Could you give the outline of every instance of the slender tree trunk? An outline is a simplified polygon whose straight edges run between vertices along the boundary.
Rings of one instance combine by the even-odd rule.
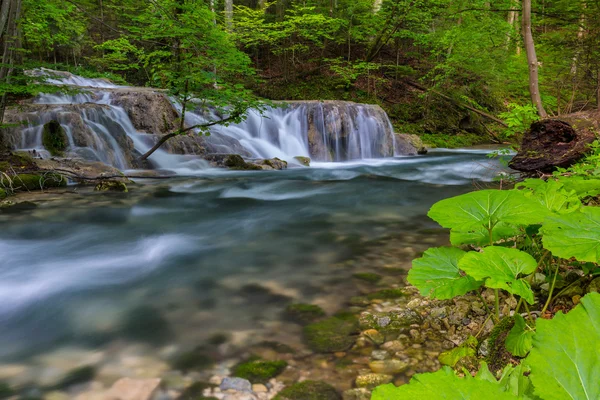
[[[600,110],[600,69],[599,67],[597,74],[597,108],[599,112]]]
[[[225,0],[224,4],[225,18],[225,23],[227,30],[231,31],[232,30],[233,22],[233,0]]]
[[[19,40],[18,27],[17,23],[20,16],[21,6],[21,0],[2,0],[0,7],[0,52],[2,50],[0,62],[0,84],[10,85],[11,77],[14,71],[15,55],[15,49],[19,44]],[[0,124],[3,124],[5,110],[7,105],[7,96],[4,92],[0,98]],[[2,129],[0,129],[0,147],[3,141]]]
[[[531,23],[531,0],[522,0],[522,24],[525,47],[529,69],[529,87],[532,103],[536,108],[541,118],[545,118],[548,116],[543,106],[539,90],[538,62],[533,37]]]

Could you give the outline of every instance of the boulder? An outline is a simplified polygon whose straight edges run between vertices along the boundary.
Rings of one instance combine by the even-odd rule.
[[[405,155],[409,155],[426,154],[428,150],[427,149],[418,135],[412,134],[396,134],[395,137],[396,143],[395,141],[396,153],[398,154]]]
[[[53,156],[61,156],[67,148],[68,144],[68,139],[66,133],[64,129],[59,122],[55,120],[51,120],[43,126],[42,137],[42,143],[45,149]]]
[[[308,167],[310,166],[311,159],[309,157],[297,156],[293,158],[300,163],[302,165]]]
[[[570,166],[586,155],[589,149],[589,145],[595,140],[598,126],[598,120],[588,120],[579,116],[572,116],[564,120],[548,119],[533,123],[523,138],[520,150],[508,165],[512,168],[523,172],[550,172],[558,167],[565,168]]]

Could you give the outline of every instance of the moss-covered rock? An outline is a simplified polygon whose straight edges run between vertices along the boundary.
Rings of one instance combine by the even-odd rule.
[[[0,200],[5,198],[8,197],[8,194],[6,190],[1,188],[0,189]]]
[[[313,381],[307,380],[285,388],[275,397],[275,400],[340,400],[341,398],[338,392],[330,385],[321,381]]]
[[[143,305],[130,310],[124,318],[121,329],[124,335],[131,339],[152,343],[160,343],[165,341],[172,334],[168,323],[159,310],[153,306]]]
[[[45,149],[53,156],[62,156],[68,145],[68,141],[66,133],[64,129],[58,121],[52,120],[44,125],[42,135],[42,143]]]
[[[393,380],[393,376],[385,374],[375,373],[371,373],[369,374],[361,375],[356,378],[355,383],[358,388],[374,389],[377,386],[389,383]]]
[[[15,391],[7,384],[3,382],[0,382],[0,399],[5,399],[10,397],[14,395],[15,393]]]
[[[99,191],[125,192],[124,193],[128,192],[128,189],[126,184],[120,181],[114,180],[104,180],[102,181],[96,185],[95,190]]]
[[[358,321],[354,315],[338,315],[307,325],[304,329],[304,336],[308,345],[313,351],[323,353],[346,351],[355,343],[356,335],[358,332]]]
[[[365,281],[371,283],[375,283],[379,282],[382,278],[382,276],[378,274],[374,273],[366,272],[362,272],[364,273],[356,273],[352,275],[354,278],[360,280]]]
[[[214,360],[203,346],[199,346],[189,351],[184,352],[174,357],[171,363],[174,369],[185,372],[192,370],[203,370],[209,368],[214,364]]]
[[[316,305],[300,303],[292,304],[286,307],[284,314],[287,319],[294,322],[304,325],[311,323],[322,317],[326,315],[322,308]]]
[[[391,312],[376,313],[364,312],[360,315],[359,320],[360,329],[365,330],[374,329],[384,334],[399,333],[409,330],[412,324],[419,324],[423,321],[418,313],[413,310],[407,309],[402,309],[397,311]]]
[[[298,161],[301,165],[308,167],[310,166],[311,159],[309,157],[297,156],[293,158]]]
[[[272,378],[282,373],[287,366],[287,362],[282,360],[274,361],[267,361],[255,358],[240,363],[233,368],[233,376],[246,379],[252,383],[267,383]]]
[[[513,356],[506,350],[505,341],[508,334],[514,325],[514,321],[512,317],[505,317],[493,328],[487,340],[488,354],[486,358],[489,368],[493,372],[501,371],[503,367],[509,363]]]
[[[72,370],[67,373],[60,381],[53,386],[53,389],[64,389],[74,385],[79,384],[85,383],[93,380],[97,372],[95,367],[91,366],[84,366]]]
[[[263,170],[260,166],[248,163],[238,154],[230,154],[223,160],[223,165],[229,168],[239,170]]]
[[[376,292],[370,293],[366,296],[369,300],[382,299],[380,300],[391,299],[395,299],[403,297],[405,295],[402,289],[395,289],[392,288],[388,289],[384,289]]]
[[[13,191],[26,191],[41,190],[50,188],[63,187],[67,186],[67,179],[61,175],[54,173],[24,173],[13,175],[8,177],[4,175],[0,176],[0,186],[7,188],[12,188]]]

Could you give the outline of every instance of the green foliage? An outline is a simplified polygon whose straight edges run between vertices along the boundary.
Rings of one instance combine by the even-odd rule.
[[[517,313],[514,317],[515,322],[506,339],[506,349],[514,355],[520,357],[525,357],[531,349],[533,345],[533,341],[532,341],[535,331],[527,325],[524,318]]]
[[[468,375],[462,378],[457,376],[451,368],[445,367],[439,371],[432,373],[417,374],[412,378],[408,384],[399,387],[389,384],[377,387],[374,391],[371,400],[417,399],[425,399],[432,400],[453,399],[476,400],[483,399],[506,400],[519,399],[511,393],[507,392],[498,382],[491,382],[481,376],[472,377]]]
[[[573,257],[580,261],[586,261],[598,263],[600,260],[600,208],[594,207],[583,207],[580,211],[564,215],[548,217],[545,222],[541,230],[544,247],[549,250],[556,256],[568,259]]]
[[[528,130],[532,123],[539,120],[539,116],[536,108],[531,104],[521,105],[514,103],[510,103],[508,106],[508,111],[499,114],[499,116],[508,126],[503,132],[506,137],[521,136]]]
[[[462,295],[481,286],[481,282],[476,281],[473,277],[466,275],[460,271],[458,263],[466,253],[458,248],[431,248],[425,252],[423,257],[413,261],[413,265],[408,274],[407,281],[420,289],[422,295],[440,299],[450,299],[454,297]]]
[[[451,228],[451,241],[453,245],[468,244],[491,244],[501,239],[509,238],[519,234],[519,227],[542,222],[544,216],[547,212],[539,203],[525,197],[522,193],[514,191],[483,190],[440,201],[433,206],[427,215],[446,228]]]
[[[600,293],[591,293],[582,298],[582,303],[566,314],[559,313],[551,320],[539,320],[533,342],[533,349],[525,362],[531,369],[531,379],[535,387],[535,394],[545,400],[574,399],[595,399],[600,398],[600,337]]]
[[[459,267],[470,276],[477,280],[484,280],[486,287],[498,289],[503,289],[512,294],[520,296],[532,305],[534,301],[533,296],[529,283],[520,277],[528,275],[534,272],[537,268],[537,261],[530,255],[525,252],[516,249],[494,246],[490,246],[483,249],[483,252],[470,252],[463,257],[459,262]]]
[[[469,336],[461,345],[450,350],[446,352],[441,353],[438,359],[442,365],[453,367],[462,359],[466,357],[475,356],[477,353],[476,348],[478,344],[478,340],[474,336]]]

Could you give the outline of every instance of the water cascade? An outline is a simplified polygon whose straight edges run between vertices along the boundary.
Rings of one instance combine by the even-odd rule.
[[[344,161],[395,156],[395,140],[392,126],[385,112],[379,106],[337,101],[308,101],[282,102],[260,114],[251,110],[244,121],[235,125],[213,127],[210,136],[194,135],[176,137],[168,142],[151,157],[150,164],[142,165],[136,159],[151,148],[162,135],[176,130],[180,107],[172,102],[163,92],[151,89],[116,86],[102,79],[87,79],[62,72],[60,78],[52,77],[50,83],[82,87],[82,94],[46,94],[7,111],[6,121],[16,125],[7,130],[8,143],[15,149],[34,150],[44,157],[48,155],[42,144],[43,125],[54,119],[63,126],[68,138],[67,156],[103,162],[121,169],[148,167],[168,169],[190,160],[190,155],[201,156],[212,153],[236,153],[248,158],[278,158],[291,161],[297,156],[305,156],[317,161]],[[186,112],[186,122],[189,126],[219,118],[208,111]]]

